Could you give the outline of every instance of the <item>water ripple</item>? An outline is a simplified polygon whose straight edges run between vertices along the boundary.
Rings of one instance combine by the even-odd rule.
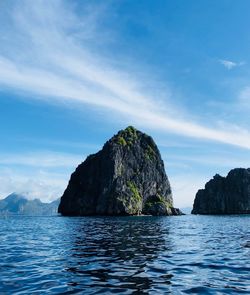
[[[249,227],[250,216],[181,216],[179,217],[131,217],[109,218],[102,217],[94,218],[39,217],[19,217],[1,218],[0,237],[0,273],[1,277],[0,286],[0,294],[117,294],[250,294],[250,249],[249,245],[250,235]]]

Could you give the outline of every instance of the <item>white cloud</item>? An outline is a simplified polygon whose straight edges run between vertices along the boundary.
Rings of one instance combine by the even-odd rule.
[[[250,167],[250,155],[238,155],[227,153],[225,152],[224,154],[216,153],[208,153],[201,155],[198,154],[198,153],[194,156],[187,155],[179,156],[181,155],[173,156],[175,155],[168,156],[168,160],[172,166],[177,167],[181,166],[181,164],[183,168],[188,168],[198,163],[199,167],[205,166],[209,167],[217,167],[217,169],[226,168],[229,170],[235,168],[235,167],[248,168]]]
[[[245,107],[248,107],[249,109],[250,103],[250,87],[248,86],[244,88],[240,91],[238,99],[238,102]]]
[[[50,139],[42,137],[25,137],[21,136],[23,137],[16,137],[15,139],[19,144],[24,142],[26,143],[30,143],[34,144],[35,143],[40,145],[42,144],[51,147],[57,147],[69,149],[77,149],[82,151],[83,150],[90,150],[93,152],[99,150],[102,146],[102,145],[89,142],[81,141],[71,141],[54,139]],[[81,157],[80,154],[79,157]]]
[[[95,36],[96,18],[91,18],[85,13],[80,20],[67,6],[67,11],[62,1],[22,1],[21,5],[17,3],[13,14],[14,24],[9,34],[12,44],[14,37],[18,36],[18,40],[21,45],[14,44],[20,48],[20,55],[7,53],[8,39],[3,45],[0,58],[0,85],[9,87],[14,91],[24,91],[33,93],[32,97],[43,99],[50,102],[64,103],[65,101],[74,102],[113,111],[124,116],[122,119],[146,128],[156,129],[163,132],[170,132],[189,137],[217,141],[250,149],[250,132],[244,130],[236,133],[229,130],[221,129],[211,123],[209,128],[180,115],[173,116],[173,113],[178,114],[178,110],[174,110],[170,103],[171,97],[167,95],[164,102],[156,100],[154,94],[143,90],[148,82],[138,80],[132,73],[122,71],[116,62],[103,58],[101,53],[92,53],[91,43]],[[77,33],[81,30],[80,39]],[[91,34],[89,31],[87,27],[91,27]],[[92,38],[90,43],[89,36]]]
[[[46,202],[59,198],[62,194],[66,187],[71,174],[79,164],[83,161],[85,157],[80,155],[54,152],[48,151],[37,151],[33,152],[16,154],[11,153],[7,154],[0,154],[0,198],[3,198],[13,192],[24,194],[31,199],[38,198]]]
[[[227,60],[222,59],[218,61],[223,65],[223,66],[229,70],[230,70],[236,67],[241,66],[245,64],[245,62],[235,62],[228,60]]]
[[[5,165],[12,166],[10,165],[21,166],[35,167],[48,168],[58,168],[62,167],[67,168],[75,167],[79,164],[85,160],[85,156],[64,153],[52,152],[42,151],[44,152],[34,152],[15,154],[10,154],[12,153],[7,154],[1,153],[0,156],[0,165]]]
[[[0,169],[0,181],[1,185],[0,190],[0,198],[4,198],[8,195],[14,192],[26,195],[30,199],[38,198],[44,202],[49,202],[58,198],[61,197],[62,194],[67,185],[68,179],[70,177],[63,174],[55,173],[47,171],[42,171],[39,169],[34,169],[24,172],[17,171],[16,169]]]

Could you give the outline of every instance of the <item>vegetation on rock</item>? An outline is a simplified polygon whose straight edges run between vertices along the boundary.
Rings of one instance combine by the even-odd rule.
[[[137,130],[132,126],[130,126],[126,128],[126,129],[119,132],[116,138],[116,142],[120,145],[125,146],[130,146],[134,144],[138,137],[137,136]]]
[[[155,152],[153,148],[149,145],[148,145],[145,151],[145,157],[149,160],[153,160],[155,156]]]
[[[121,136],[118,136],[117,141],[118,144],[124,146],[128,145],[127,144],[126,140]]]
[[[131,205],[131,212],[134,212],[131,214],[140,214],[142,210],[142,198],[136,185],[134,182],[128,181],[128,186],[131,192],[131,199],[130,197]]]
[[[169,201],[165,198],[159,194],[155,194],[157,195],[151,197],[146,200],[143,211],[144,213],[148,213],[154,215],[155,215],[154,212],[159,210],[160,207],[160,210],[165,212],[164,216],[165,215],[172,215],[171,212],[172,214],[171,208],[173,207],[172,202]]]
[[[95,154],[90,156],[81,164],[77,167],[75,172],[71,176],[68,186],[63,194],[59,208],[59,213],[66,215],[136,215],[142,213],[156,215],[179,215],[179,210],[173,210],[171,189],[158,148],[151,137],[146,134],[141,132],[130,126],[125,129],[120,131],[108,141],[104,145],[102,150]]]

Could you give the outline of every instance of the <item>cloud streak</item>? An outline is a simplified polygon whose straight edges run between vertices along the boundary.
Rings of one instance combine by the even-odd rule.
[[[222,59],[218,61],[227,69],[230,70],[236,67],[241,66],[245,64],[244,62],[235,62],[228,60],[227,60]]]
[[[70,154],[55,152],[28,152],[30,153],[14,154],[0,154],[0,165],[17,166],[37,167],[44,168],[73,168],[85,160],[85,157],[80,155]]]
[[[97,32],[98,20],[102,15],[85,13],[79,18],[67,1],[37,1],[23,1],[11,8],[12,16],[9,32],[0,51],[0,83],[1,87],[7,87],[16,92],[21,90],[47,102],[60,103],[70,102],[108,111],[112,110],[121,115],[120,119],[141,126],[167,133],[168,132],[199,139],[215,141],[250,149],[250,130],[231,130],[223,129],[211,123],[211,128],[191,120],[188,115],[178,114],[179,110],[174,108],[168,93],[164,98],[164,102],[156,99],[154,94],[144,90],[148,81],[142,81],[129,72],[122,70],[120,66],[93,50],[93,43]],[[20,48],[20,56],[9,50],[16,36],[19,43],[15,45]],[[224,66],[234,68],[234,62],[224,61]]]

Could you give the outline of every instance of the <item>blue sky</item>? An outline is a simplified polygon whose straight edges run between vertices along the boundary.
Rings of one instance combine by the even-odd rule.
[[[13,191],[26,193],[31,197],[38,197],[47,202],[59,197],[65,188],[71,173],[86,156],[99,150],[105,141],[122,128],[132,125],[153,136],[160,149],[172,187],[175,205],[180,207],[191,206],[196,192],[217,172],[225,176],[232,167],[250,167],[250,129],[249,125],[250,105],[250,37],[248,30],[250,23],[250,4],[248,0],[224,0],[132,1],[74,1],[25,0],[21,1],[0,1],[0,132],[1,136],[0,157],[0,199]]]

